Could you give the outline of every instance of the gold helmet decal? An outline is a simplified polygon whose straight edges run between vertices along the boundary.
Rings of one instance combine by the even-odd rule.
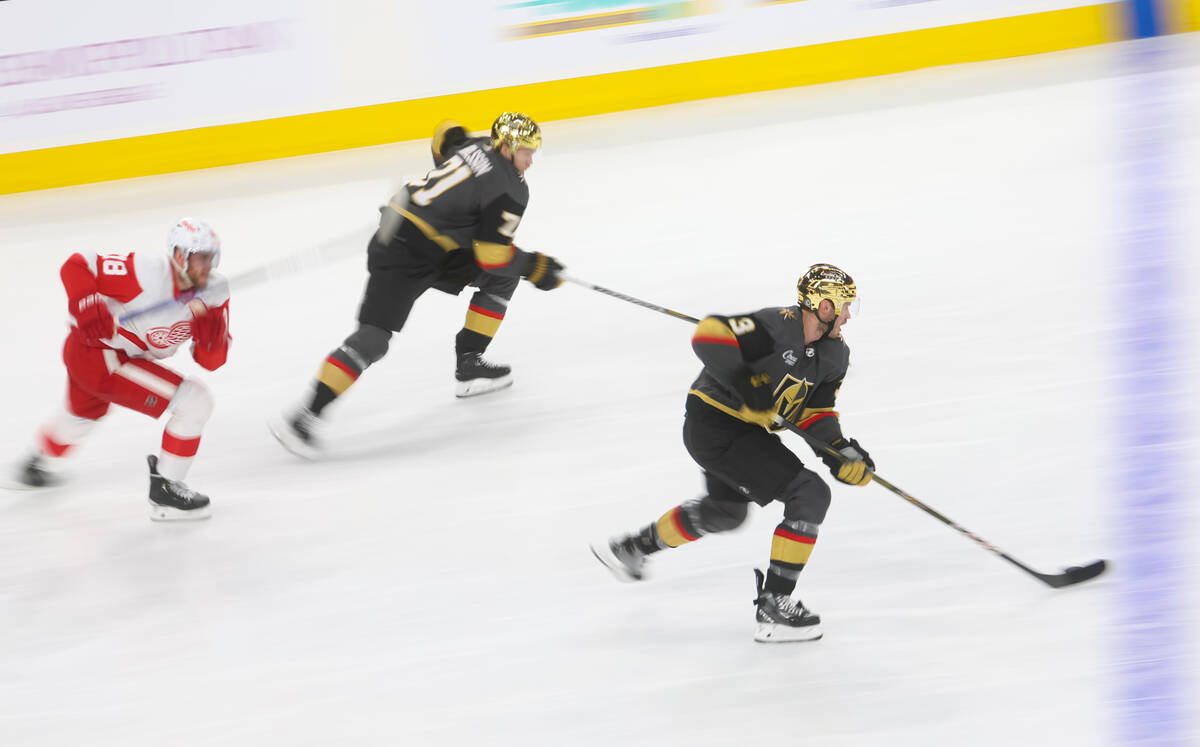
[[[842,270],[830,264],[821,263],[813,265],[797,282],[798,302],[802,307],[815,312],[824,298],[830,300],[836,314],[840,314],[845,305],[854,301],[857,295],[856,287],[853,278]]]
[[[536,122],[527,115],[517,112],[504,112],[496,119],[491,128],[491,139],[493,147],[497,149],[503,144],[507,144],[512,152],[519,148],[540,149],[542,142],[542,138],[540,128]]]

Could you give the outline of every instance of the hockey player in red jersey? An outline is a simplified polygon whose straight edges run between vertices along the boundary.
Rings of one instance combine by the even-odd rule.
[[[163,431],[160,454],[149,456],[151,518],[155,520],[200,519],[209,516],[209,498],[188,488],[183,481],[200,444],[202,430],[214,404],[208,389],[198,380],[182,376],[156,362],[172,356],[182,344],[191,341],[192,358],[205,369],[215,370],[225,364],[230,344],[228,284],[211,270],[220,263],[220,239],[205,222],[184,218],[169,231],[166,253],[75,253],[62,265],[61,276],[73,325],[62,350],[68,378],[65,407],[46,422],[37,434],[34,452],[22,465],[16,479],[30,489],[56,483],[59,464],[85,437],[114,404],[157,418],[166,412],[171,413]]]
[[[762,309],[742,316],[710,316],[700,321],[692,338],[693,350],[705,365],[688,394],[683,435],[688,452],[704,471],[706,494],[678,505],[637,532],[593,544],[591,550],[621,580],[641,580],[648,555],[693,542],[707,534],[732,530],[744,522],[751,502],[764,506],[776,500],[784,504],[783,517],[773,534],[767,574],[756,570],[756,640],[764,642],[814,640],[821,637],[820,618],[792,596],[799,576],[808,561],[831,500],[831,489],[770,431],[783,428],[774,419],[780,417],[829,444],[848,460],[844,462],[817,452],[838,481],[852,485],[866,485],[872,478],[874,463],[863,447],[843,435],[834,402],[848,367],[849,351],[841,335],[857,293],[852,277],[830,264],[813,265],[798,281],[798,302],[795,306]]]
[[[368,279],[354,331],[324,358],[306,403],[269,424],[272,433],[286,449],[307,459],[320,454],[317,432],[326,408],[352,387],[365,370],[386,355],[392,334],[402,330],[417,299],[432,288],[456,295],[469,285],[477,288],[456,341],[456,396],[467,398],[511,385],[510,368],[486,361],[481,357],[503,320],[508,302],[522,277],[542,291],[560,286],[562,265],[549,255],[518,249],[512,241],[530,198],[525,176],[542,141],[540,126],[524,113],[505,112],[493,122],[490,136],[468,137],[463,128],[448,120],[437,127],[431,149],[436,168],[420,179],[409,182],[381,210],[380,226],[367,246]]]

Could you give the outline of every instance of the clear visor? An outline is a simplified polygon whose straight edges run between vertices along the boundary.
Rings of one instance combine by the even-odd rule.
[[[845,315],[849,317],[859,316],[861,308],[861,301],[856,293],[852,294],[848,293],[844,295],[840,294],[836,297],[830,299],[835,304],[835,310],[839,316]]]
[[[205,267],[214,268],[219,265],[220,257],[220,249],[212,251],[198,251],[184,252],[184,270],[188,267]]]

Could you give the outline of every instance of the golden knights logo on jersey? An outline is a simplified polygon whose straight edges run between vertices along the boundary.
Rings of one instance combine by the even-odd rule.
[[[798,379],[791,374],[787,374],[776,388],[775,395],[776,413],[785,420],[797,424],[804,409],[804,405],[814,384],[805,378]],[[768,427],[772,430],[781,430],[783,426],[773,424]]]

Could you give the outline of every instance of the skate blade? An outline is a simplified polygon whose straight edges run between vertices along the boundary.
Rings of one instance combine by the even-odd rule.
[[[163,506],[150,501],[150,520],[160,522],[204,520],[211,517],[211,506],[188,510],[177,509],[173,507]]]
[[[799,642],[819,640],[823,635],[820,624],[798,628],[783,625],[764,623],[759,623],[754,638],[756,642],[771,643]]]
[[[321,455],[320,450],[303,441],[294,435],[289,424],[281,418],[268,423],[268,429],[272,435],[286,450],[294,455],[306,460],[317,460]]]
[[[631,572],[628,567],[621,563],[611,551],[607,541],[592,543],[589,547],[593,555],[619,580],[623,582],[635,582],[644,579],[644,574]]]
[[[29,492],[36,492],[34,491],[47,492],[62,487],[65,482],[61,479],[53,479],[45,485],[41,486],[30,485],[15,478],[0,478],[0,489],[12,491]]]
[[[513,383],[512,374],[493,379],[481,378],[456,382],[455,396],[459,398],[473,397],[511,387]]]

